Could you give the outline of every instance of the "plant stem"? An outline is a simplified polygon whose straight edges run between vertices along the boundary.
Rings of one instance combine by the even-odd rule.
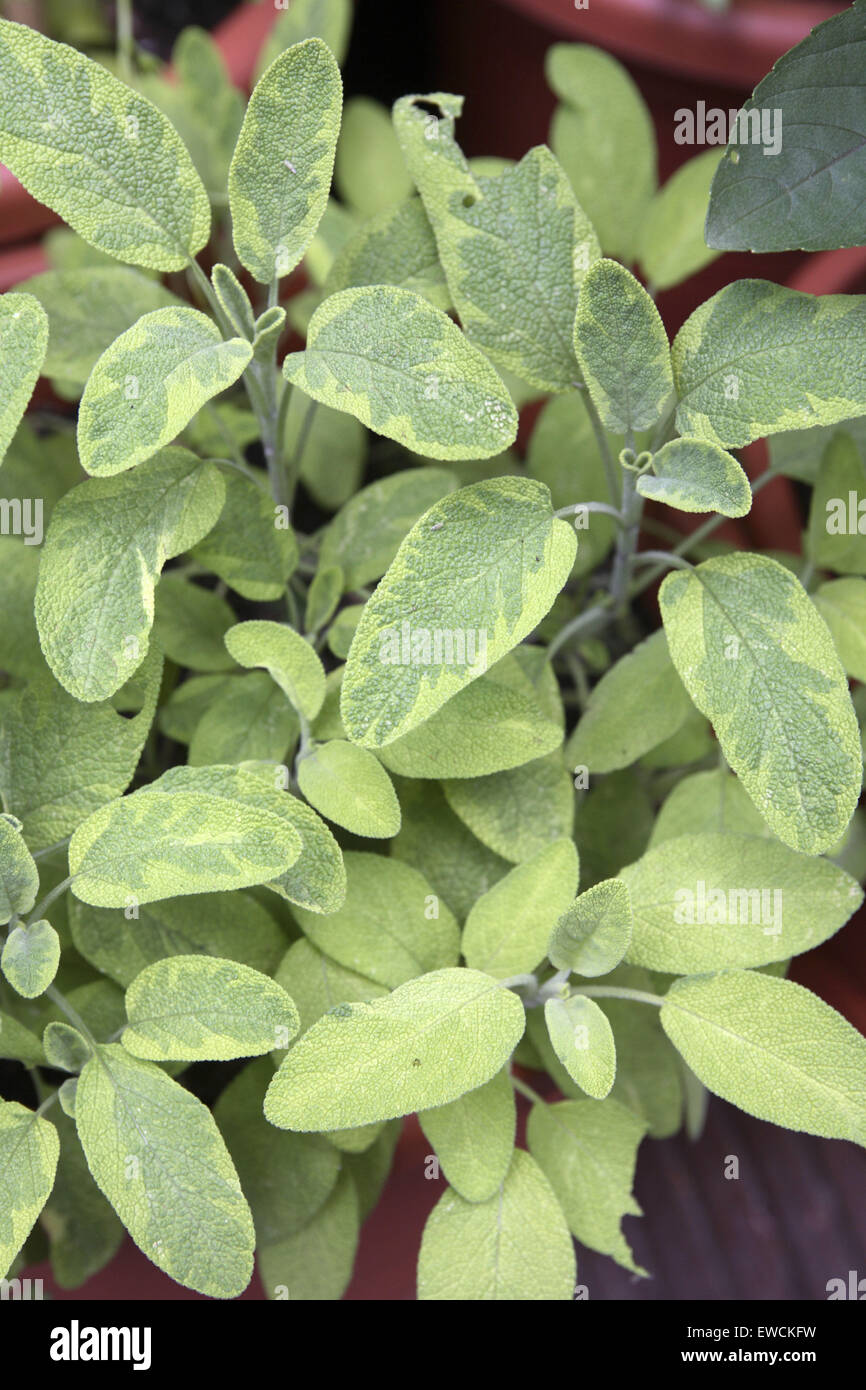
[[[614,518],[620,526],[625,526],[625,519],[618,509],[606,503],[594,501],[571,504],[558,510],[554,513],[557,518],[564,518],[581,511],[605,514]]]
[[[544,1099],[532,1088],[520,1079],[512,1075],[510,1078],[513,1088],[535,1104],[547,1105]]]
[[[576,642],[594,635],[604,629],[610,621],[613,614],[609,599],[583,612],[567,623],[555,636],[546,648],[546,657],[549,662],[567,642]]]
[[[45,996],[53,1001],[61,1010],[72,1024],[85,1038],[95,1053],[98,1045],[87,1025],[58,988],[52,984],[45,990]]]
[[[641,552],[633,557],[632,567],[654,561],[667,567],[686,569],[693,569],[691,562],[674,552],[659,550],[649,550]]]
[[[581,986],[572,991],[572,993],[592,997],[615,998],[639,1002],[659,1007],[665,1002],[664,997],[647,992],[623,987],[596,985],[598,986]]]
[[[626,522],[618,537],[610,586],[613,615],[618,617],[624,610],[628,596],[627,591],[632,561],[638,541],[644,499],[636,491],[636,474],[630,469],[622,469],[622,513]]]
[[[25,925],[29,926],[40,920],[45,911],[50,904],[68,890],[73,876],[69,876],[56,885],[34,908]]]
[[[132,83],[134,72],[134,58],[133,13],[132,0],[116,0],[116,45],[121,77],[128,84]]]
[[[617,485],[617,471],[615,462],[612,455],[606,433],[594,404],[587,389],[583,383],[574,383],[576,389],[581,392],[587,412],[604,465],[611,502],[615,505],[619,500],[619,491]]]

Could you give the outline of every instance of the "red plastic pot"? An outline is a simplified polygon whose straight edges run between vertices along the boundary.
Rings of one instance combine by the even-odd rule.
[[[729,9],[714,11],[693,0],[583,0],[583,7],[575,0],[499,0],[503,4],[547,29],[550,36],[577,42],[593,42],[627,58],[672,72],[737,87],[756,85],[782,54],[806,36],[809,30],[846,6],[831,0],[803,3],[799,0],[734,0]]]

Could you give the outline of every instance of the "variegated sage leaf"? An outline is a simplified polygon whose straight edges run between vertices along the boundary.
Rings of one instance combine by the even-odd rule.
[[[674,392],[668,339],[662,320],[650,296],[631,273],[617,262],[604,258],[590,268],[583,281],[574,324],[574,344],[582,375],[605,429],[620,434],[651,428],[662,418]]]
[[[639,475],[636,485],[639,494],[680,510],[691,512],[717,512],[730,517],[742,517],[751,510],[752,494],[749,479],[739,463],[730,453],[707,441],[691,438],[680,438],[667,443],[653,456],[652,471]]]
[[[54,1181],[59,1153],[59,1141],[56,1128],[48,1121],[16,1102],[0,1101],[0,1270],[4,1278],[25,1241],[50,1194]]]
[[[168,306],[146,314],[109,346],[93,367],[83,393],[78,419],[77,438],[82,465],[91,475],[106,476],[122,472],[147,459],[175,438],[206,402],[238,380],[252,357],[251,345],[240,337],[225,341],[211,320],[193,308]]]
[[[842,295],[812,296],[762,280],[741,280],[727,286],[695,310],[676,336],[672,351],[674,376],[679,400],[675,421],[680,434],[705,438],[724,448],[740,447],[768,434],[832,424],[866,412],[866,296]]]
[[[134,471],[114,478],[89,479],[66,494],[55,508],[43,550],[34,608],[44,656],[61,685],[80,701],[100,701],[116,693],[146,657],[153,618],[155,583],[166,560],[196,544],[216,521],[225,497],[219,470],[184,450],[171,447]]]
[[[0,296],[0,463],[3,458],[27,406],[44,361],[48,343],[49,323],[44,310],[36,297],[25,293],[13,293]]]
[[[108,72],[104,66],[26,26],[0,20],[0,157],[36,199],[50,207],[95,248],[117,259],[161,271],[182,270],[205,244],[210,233],[210,210],[206,191],[184,144],[166,117],[150,102]]]
[[[775,834],[793,848],[817,855],[839,841],[859,798],[862,774],[859,734],[845,674],[827,628],[793,573],[766,556],[739,553],[710,559],[696,568],[667,575],[659,599],[671,657],[695,705],[711,720],[728,763]]]
[[[571,388],[577,375],[572,339],[572,328],[579,287],[586,272],[600,254],[596,234],[575,198],[563,169],[545,145],[530,150],[516,166],[507,165],[493,176],[473,173],[454,137],[455,120],[462,108],[462,99],[437,92],[428,97],[404,97],[394,105],[394,124],[432,226],[451,296],[467,336],[499,364],[543,391],[561,391]]]
[[[502,477],[466,487],[434,504],[408,533],[387,573],[364,608],[349,655],[341,696],[342,718],[351,740],[373,747],[383,747],[424,722],[451,698],[519,643],[545,615],[568,576],[577,550],[573,529],[553,516],[547,487],[528,478]]]
[[[310,323],[305,351],[287,355],[283,365],[284,376],[316,401],[353,415],[370,428],[421,454],[443,459],[478,459],[496,455],[515,440],[517,415],[507,388],[489,362],[444,313],[411,291],[390,286],[372,286],[345,290],[330,296],[318,307]]]
[[[235,249],[242,264],[262,284],[288,274],[301,260],[325,211],[331,182],[342,103],[342,86],[339,69],[332,54],[322,39],[310,38],[282,52],[259,79],[250,100],[229,170],[228,187]]]

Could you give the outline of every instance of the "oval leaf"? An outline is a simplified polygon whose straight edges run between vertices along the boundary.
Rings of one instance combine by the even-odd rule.
[[[671,656],[697,708],[711,720],[726,759],[768,824],[785,844],[808,853],[819,853],[838,843],[859,798],[862,774],[858,729],[844,673],[830,635],[798,580],[775,560],[752,554],[734,554],[711,559],[691,570],[669,574],[661,587],[659,600]]]
[[[426,1223],[418,1263],[418,1300],[502,1301],[569,1300],[573,1297],[576,1267],[573,1247],[561,1209],[547,1179],[533,1158],[523,1150],[516,1150],[500,1191],[484,1202],[469,1202],[450,1188],[443,1194]]]
[[[34,610],[45,658],[60,683],[78,700],[90,702],[108,699],[136,672],[147,652],[154,611],[154,585],[166,560],[189,548],[209,530],[219,514],[225,495],[218,470],[186,451],[172,447],[131,473],[113,479],[92,479],[70,490],[55,507],[42,555]]]
[[[231,656],[245,667],[265,667],[295,708],[308,720],[314,719],[321,707],[325,693],[325,672],[314,648],[289,626],[268,620],[251,620],[233,626],[225,635],[225,644]]]
[[[338,65],[324,41],[313,37],[286,50],[269,66],[257,83],[249,103],[229,171],[228,186],[234,245],[241,263],[261,284],[286,275],[300,262],[324,213],[330,188],[342,103],[342,85]]]
[[[616,1076],[616,1053],[613,1032],[606,1016],[593,999],[576,994],[567,999],[548,999],[544,1006],[545,1020],[553,1049],[570,1076],[587,1094],[598,1100],[604,1099],[610,1092]]]
[[[514,1151],[516,1116],[515,1100],[509,1072],[506,1067],[484,1085],[468,1093],[447,1105],[422,1112],[418,1117],[425,1135],[433,1147],[449,1184],[468,1202],[483,1202],[492,1197],[505,1179]]]
[[[59,1153],[59,1140],[56,1128],[47,1121],[17,1102],[0,1101],[0,1270],[4,1278],[25,1241],[51,1192],[54,1183]]]
[[[165,116],[150,102],[108,72],[104,66],[26,26],[0,20],[0,157],[36,199],[53,209],[92,246],[120,260],[163,271],[181,270],[206,243],[210,232],[210,208],[204,186],[181,139]]]
[[[673,379],[667,334],[655,304],[636,278],[620,263],[603,258],[589,270],[583,282],[574,323],[574,343],[583,378],[604,426],[617,434],[652,428],[663,416],[673,393]]]
[[[662,1005],[661,1024],[692,1070],[708,1089],[753,1115],[791,1129],[866,1145],[866,1040],[851,1024],[813,993],[791,981],[748,971],[728,971],[674,982]]]
[[[0,925],[6,925],[14,915],[25,915],[33,908],[39,886],[39,871],[22,835],[22,821],[6,813],[0,815]]]
[[[333,408],[350,413],[379,434],[387,436],[418,453],[441,459],[477,459],[495,456],[515,440],[518,419],[511,397],[497,372],[448,317],[414,292],[389,286],[353,288],[329,296],[315,312],[309,326],[306,350],[285,357],[283,374],[309,396]]]
[[[400,808],[392,783],[386,771],[372,753],[348,742],[336,739],[317,746],[298,763],[298,784],[305,797],[322,815],[358,835],[376,838],[391,838],[400,830]]]
[[[4,976],[19,995],[31,999],[43,994],[55,977],[60,960],[60,940],[57,933],[47,920],[41,920],[31,924],[15,927],[7,936],[0,958],[0,967]]]
[[[548,948],[549,959],[557,967],[588,978],[603,975],[614,969],[625,956],[632,936],[633,916],[629,892],[625,882],[620,878],[600,881],[576,898],[575,902],[564,912],[557,923]]]
[[[252,1274],[255,1237],[251,1215],[226,1147],[208,1108],[153,1064],[133,1058],[120,1045],[101,1046],[78,1078],[75,1108],[76,1127],[92,1175],[137,1244],[152,1261],[178,1283],[215,1298],[234,1298],[244,1290]]]
[[[523,1033],[525,1016],[521,1001],[489,977],[468,969],[444,969],[413,979],[379,1001],[346,1004],[318,1020],[291,1050],[270,1085],[265,1105],[265,1116],[279,1128],[300,1130],[330,1130],[372,1123],[445,1104],[487,1082],[504,1064]]]
[[[147,459],[175,438],[206,402],[236,382],[252,358],[251,344],[240,338],[224,341],[215,325],[204,314],[184,306],[170,306],[146,314],[111,344],[97,361],[87,381],[80,405],[77,430],[78,447],[82,465],[91,475],[106,476],[122,472]]]
[[[742,517],[751,509],[752,495],[749,479],[738,462],[731,454],[715,445],[702,440],[681,438],[667,443],[653,457],[652,472],[639,475],[636,486],[640,495],[688,512],[717,512],[730,517]]]
[[[269,808],[265,794],[256,783],[249,787],[258,805],[206,790],[170,790],[159,780],[125,797],[107,804],[82,823],[72,837],[68,852],[75,897],[96,907],[125,907],[131,899],[140,904],[168,897],[212,891],[227,891],[269,881],[285,871],[300,856],[301,838],[280,814]],[[192,786],[197,769],[180,769],[192,776]]]
[[[528,860],[512,869],[474,904],[464,927],[462,950],[468,965],[501,980],[533,971],[544,957],[554,924],[576,893],[578,881],[578,855],[572,839],[556,840]]]
[[[386,575],[365,607],[349,655],[341,696],[341,714],[351,740],[373,747],[386,745],[428,719],[454,695],[520,642],[548,611],[571,570],[577,548],[573,529],[553,516],[548,488],[528,478],[502,477],[463,488],[434,505],[409,532]]]
[[[236,962],[195,955],[175,956],[151,965],[139,974],[126,992],[126,1006],[129,1023],[120,1040],[129,1053],[148,1060],[227,1060],[264,1054],[277,1046],[284,1047],[299,1029],[299,1015],[288,993],[268,977]]]

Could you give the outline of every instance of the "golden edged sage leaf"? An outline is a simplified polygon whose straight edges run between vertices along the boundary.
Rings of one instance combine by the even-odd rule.
[[[128,1053],[149,1060],[224,1060],[261,1055],[278,1046],[285,1047],[299,1029],[299,1014],[286,990],[267,976],[238,962],[198,955],[174,955],[146,967],[134,980],[125,994],[128,1023],[121,1040]]]
[[[593,690],[586,708],[567,743],[564,756],[569,767],[585,767],[590,773],[604,773],[627,767],[676,732],[687,719],[691,706],[688,694],[672,661],[664,631],[658,631],[634,648],[605,673]]]
[[[334,258],[325,283],[326,293],[370,285],[393,285],[420,294],[438,309],[446,310],[450,307],[451,297],[439,259],[436,241],[421,199],[412,196],[365,221],[347,240]]]
[[[279,1128],[302,1130],[332,1130],[373,1123],[448,1103],[488,1081],[503,1067],[524,1031],[524,1008],[518,997],[478,971],[454,968],[434,971],[399,986],[388,997],[368,1003],[348,1003],[323,1016],[291,1049],[270,1085],[265,1104],[265,1116]]]
[[[548,1180],[530,1153],[516,1149],[499,1191],[485,1201],[471,1202],[449,1187],[429,1216],[423,1234],[418,1264],[418,1297],[420,1301],[449,1300],[472,1301],[567,1301],[573,1298],[576,1268],[574,1251],[562,1209]]]
[[[262,284],[286,275],[300,262],[325,211],[329,194],[342,107],[342,85],[338,65],[324,41],[312,37],[282,52],[260,77],[252,93],[229,170],[228,187],[234,245],[241,264]]]
[[[665,997],[660,1017],[665,1031],[692,1070],[709,1090],[753,1115],[789,1129],[866,1144],[866,1040],[847,1020],[814,994],[794,982],[762,973],[735,970],[676,980]]]
[[[758,967],[808,951],[840,930],[864,899],[857,881],[834,863],[813,855],[801,854],[773,838],[710,831],[663,841],[620,874],[629,891],[635,922],[626,958],[634,964],[675,974],[690,974],[732,967]]]
[[[206,402],[232,385],[241,375],[252,357],[251,345],[241,337],[225,341],[209,318],[193,308],[172,305],[143,315],[102,353],[90,374],[82,396],[77,427],[77,442],[83,468],[93,476],[107,476],[125,471],[153,456],[179,434]]]
[[[221,476],[215,468],[182,449],[170,448],[131,473],[112,478],[91,479],[70,490],[55,507],[42,552],[35,611],[43,653],[58,682],[79,701],[99,702],[114,694],[139,667],[147,653],[153,617],[155,585],[165,561],[193,546],[215,523],[225,498]]]
[[[234,625],[225,635],[225,645],[231,656],[244,667],[264,667],[283,691],[294,708],[308,720],[313,720],[321,708],[325,693],[325,673],[320,660],[312,646],[291,627],[269,620],[250,620]]]
[[[49,320],[39,300],[30,293],[11,293],[0,296],[0,463],[3,458],[29,402],[34,387],[42,369],[49,339]],[[0,54],[2,54],[2,38],[0,38]]]
[[[221,468],[226,494],[226,503],[216,525],[193,549],[193,557],[243,597],[260,603],[280,598],[285,590],[286,582],[297,564],[298,552],[294,532],[287,527],[278,526],[274,505],[266,491],[234,470]]]
[[[161,271],[182,270],[206,243],[210,232],[210,211],[206,191],[182,141],[166,117],[154,105],[83,54],[43,36],[33,28],[5,21],[0,22],[0,157],[33,196],[59,214],[89,245],[122,261]]]
[[[328,819],[358,835],[375,838],[392,838],[400,829],[400,808],[392,782],[377,758],[368,750],[339,738],[315,745],[298,763],[297,773],[300,790],[313,807]]]
[[[553,516],[548,488],[528,478],[504,477],[476,483],[442,499],[426,512],[407,535],[382,582],[364,608],[349,655],[341,695],[341,713],[351,740],[377,748],[391,743],[426,720],[526,637],[547,613],[570,573],[577,547],[573,528]],[[538,747],[533,757],[551,750]]]
[[[136,674],[145,680],[145,699],[140,709],[130,717],[119,714],[109,701],[85,704],[68,694],[47,671],[28,683],[6,709],[0,727],[0,790],[7,804],[17,807],[31,850],[42,850],[63,840],[85,817],[107,801],[123,793],[133,776],[152,722],[161,684],[162,656],[152,647]]]
[[[780,563],[761,555],[739,553],[709,559],[696,568],[669,574],[661,587],[659,600],[671,657],[697,708],[711,720],[726,760],[768,824],[784,843],[807,853],[818,854],[839,842],[861,794],[862,762],[858,729],[845,674],[826,626],[796,577]]]
[[[516,1119],[516,1106],[509,1071],[506,1067],[485,1084],[443,1106],[421,1112],[419,1120],[425,1136],[433,1147],[448,1183],[466,1202],[485,1202],[495,1194],[505,1179],[514,1154]]]
[[[636,486],[640,495],[686,512],[717,512],[730,517],[742,517],[751,510],[752,494],[749,479],[739,463],[730,453],[709,442],[700,439],[680,438],[667,443],[653,456],[652,471],[639,475]]]
[[[600,881],[578,896],[557,921],[548,946],[548,956],[556,968],[590,978],[606,974],[615,968],[625,956],[632,936],[633,916],[629,892],[622,878]]]
[[[597,1100],[603,1100],[610,1092],[616,1076],[616,1052],[613,1032],[605,1014],[594,1000],[578,993],[566,999],[556,998],[546,1000],[544,1008],[545,1021],[553,1049],[563,1066],[582,1091]]]
[[[516,439],[517,416],[510,394],[496,371],[447,315],[414,292],[392,286],[368,286],[340,291],[324,300],[310,320],[305,351],[289,354],[282,365],[285,377],[307,395],[328,406],[352,414],[366,426],[418,453],[441,459],[480,459],[497,455]]]
[[[344,857],[347,885],[344,904],[324,916],[296,907],[293,913],[309,940],[321,951],[345,968],[358,972],[374,982],[392,988],[425,973],[457,964],[459,956],[459,928],[449,909],[441,902],[421,873],[404,862],[376,854],[346,851]]]
[[[60,961],[60,940],[56,931],[46,919],[13,928],[6,937],[0,957],[0,968],[7,981],[18,994],[28,999],[33,999],[43,994],[55,977]]]
[[[654,195],[646,211],[639,242],[638,257],[648,284],[657,292],[677,285],[716,259],[718,251],[707,246],[704,229],[712,179],[722,157],[720,150],[708,150],[685,161]]]
[[[300,799],[282,792],[284,769],[273,765],[252,762],[240,768],[230,766],[174,767],[160,779],[160,786],[171,792],[205,790],[215,795],[239,802],[255,813],[262,806],[282,821],[290,834],[300,836],[301,850],[289,867],[265,882],[267,888],[288,901],[316,914],[336,912],[345,900],[346,876],[341,850],[329,829],[313,809]]]
[[[207,777],[210,769],[174,768],[185,776],[178,787],[171,774],[97,810],[75,830],[68,849],[74,896],[97,907],[125,907],[131,899],[141,904],[164,898],[204,892],[233,890],[273,880],[296,861],[301,851],[301,837],[273,806],[282,796],[274,791],[269,798],[257,782],[247,782],[248,801],[232,795],[231,786],[213,791]],[[243,775],[230,768],[243,788]]]
[[[620,434],[651,428],[662,419],[673,397],[673,378],[668,337],[652,298],[631,273],[616,261],[602,258],[589,269],[582,284],[574,325],[574,344],[582,375],[605,429]]]
[[[866,682],[866,578],[851,577],[833,580],[820,585],[813,596],[814,603],[829,629],[846,673],[860,682]]]
[[[39,871],[22,834],[23,822],[7,812],[0,815],[0,925],[6,925],[14,915],[26,915],[33,908],[39,886]]]
[[[583,277],[600,253],[595,232],[575,197],[565,172],[546,146],[533,147],[516,166],[508,162],[494,172],[481,173],[470,167],[454,137],[455,120],[462,107],[462,98],[436,93],[428,97],[406,96],[393,106],[396,131],[434,233],[451,296],[467,336],[503,368],[543,391],[564,391],[573,386],[577,373],[572,338],[574,314]]]
[[[76,386],[85,384],[97,360],[115,340],[146,314],[161,308],[180,305],[181,301],[158,281],[132,268],[116,265],[108,265],[76,270],[48,270],[26,281],[22,287],[39,301],[48,316],[49,334],[43,374]]]
[[[252,1274],[255,1239],[252,1218],[225,1143],[208,1108],[154,1064],[133,1057],[119,1045],[100,1046],[79,1077],[75,1105],[75,1124],[93,1177],[140,1249],[177,1283],[216,1298],[234,1298],[244,1290]]]
[[[620,1225],[624,1216],[643,1214],[632,1194],[637,1149],[647,1129],[644,1122],[618,1102],[610,1098],[603,1100],[569,1100],[552,1105],[536,1104],[530,1112],[527,1131],[529,1149],[547,1177],[562,1206],[570,1231],[583,1244],[612,1257],[618,1264],[638,1274],[646,1274],[635,1262]]]
[[[650,201],[656,189],[657,148],[653,121],[639,89],[625,67],[612,56],[591,45],[561,43],[549,48],[545,62],[547,82],[561,103],[554,112],[550,133],[550,144],[567,173],[579,201],[597,233],[605,255],[628,261],[635,259]]]
[[[557,920],[574,898],[578,884],[578,854],[572,839],[562,839],[550,843],[531,858],[513,868],[473,905],[464,928],[461,948],[467,964],[498,979],[505,979],[533,971],[544,958],[553,928]]]
[[[743,446],[766,435],[840,422],[866,411],[866,297],[851,295],[809,295],[762,280],[741,280],[728,285],[695,310],[677,334],[672,350],[673,368],[679,402],[675,419],[679,434],[707,439],[726,449]]]
[[[233,960],[270,975],[284,952],[286,938],[268,911],[247,892],[193,895],[167,899],[140,906],[137,917],[128,918],[118,909],[97,908],[73,898],[69,902],[70,927],[75,948],[94,968],[126,988],[146,966],[170,956],[200,954]]]
[[[4,1277],[24,1243],[49,1196],[54,1182],[60,1147],[56,1128],[49,1122],[17,1102],[0,1101],[0,1271]]]

